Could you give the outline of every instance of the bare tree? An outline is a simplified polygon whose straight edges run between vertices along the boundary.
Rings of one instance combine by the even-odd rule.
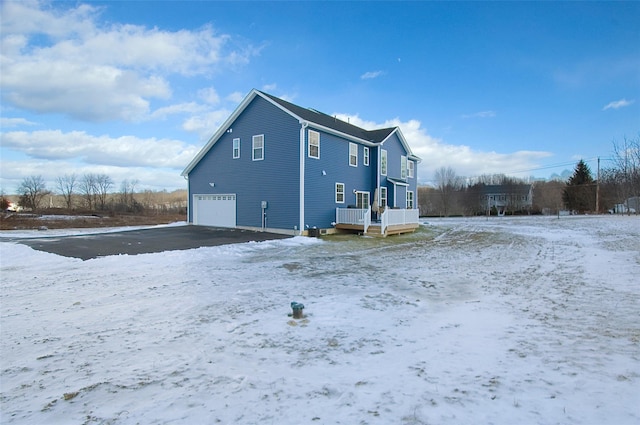
[[[19,204],[34,211],[39,208],[42,200],[46,195],[50,193],[46,188],[45,182],[42,176],[38,175],[39,176],[31,176],[24,178],[19,187],[18,188],[18,193],[20,196]]]
[[[107,197],[108,193],[114,184],[112,180],[108,175],[104,174],[100,174],[96,176],[95,185],[95,192],[97,201],[101,210],[106,210],[106,205]]]
[[[436,171],[435,174],[436,187],[440,193],[442,212],[444,216],[448,216],[450,213],[454,205],[454,193],[461,188],[462,184],[461,179],[456,174],[454,170],[450,167],[442,167]]]
[[[541,182],[535,182],[533,190],[534,210],[535,210],[544,214],[556,214],[561,209],[563,204],[562,195],[566,185],[565,182],[558,180],[551,180],[553,181]]]
[[[640,133],[635,139],[629,139],[625,136],[622,142],[613,141],[613,160],[617,169],[616,178],[621,198],[620,201],[627,206],[627,211],[631,211],[626,204],[631,197],[640,197]]]
[[[122,181],[119,197],[120,195],[120,204],[121,208],[129,211],[133,211],[136,207],[136,202],[134,196],[136,187],[139,183],[138,179],[134,179],[130,180],[126,179]]]
[[[85,206],[90,210],[94,209],[96,199],[97,187],[97,177],[94,173],[90,173],[84,175],[80,182],[79,189],[85,203]]]
[[[56,178],[57,188],[60,193],[63,197],[65,201],[67,209],[72,209],[72,199],[74,192],[75,187],[77,183],[77,178],[76,174],[65,174],[64,176]]]

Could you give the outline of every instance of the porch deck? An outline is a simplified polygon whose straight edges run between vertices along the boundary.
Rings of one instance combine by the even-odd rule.
[[[371,208],[365,209],[356,209],[336,208],[336,220],[335,229],[361,233],[370,236],[384,237],[391,235],[414,232],[418,228],[419,224],[418,220],[419,216],[417,209],[385,209],[379,216],[379,221],[371,221]]]

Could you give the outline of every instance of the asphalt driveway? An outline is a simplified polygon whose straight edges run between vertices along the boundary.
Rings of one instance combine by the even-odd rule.
[[[183,226],[164,227],[97,234],[76,236],[48,237],[32,239],[15,239],[16,242],[29,246],[34,249],[64,256],[78,258],[85,260],[105,256],[125,254],[131,255],[176,250],[184,250],[202,247],[288,238],[292,236],[270,233],[236,229],[220,228],[187,225]]]

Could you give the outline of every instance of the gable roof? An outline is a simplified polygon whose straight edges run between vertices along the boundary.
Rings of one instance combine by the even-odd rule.
[[[386,139],[396,128],[395,127],[372,130],[366,130],[311,108],[304,108],[263,92],[259,91],[257,92],[267,97],[294,115],[298,118],[313,124],[345,134],[370,143],[380,143]]]
[[[515,184],[507,184],[485,185],[482,186],[482,192],[484,196],[491,195],[528,195],[532,189],[532,185],[527,183],[517,183]]]
[[[414,155],[398,127],[394,127],[371,130],[366,130],[331,116],[310,108],[304,108],[259,90],[253,89],[243,100],[233,113],[221,126],[180,175],[187,176],[190,172],[227,130],[257,95],[266,100],[298,120],[301,124],[306,123],[313,126],[366,145],[373,146],[382,144],[392,135],[396,132],[407,153],[409,158],[417,161],[421,159]]]

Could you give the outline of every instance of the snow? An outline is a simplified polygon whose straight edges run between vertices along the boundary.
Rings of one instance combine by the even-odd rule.
[[[345,235],[321,239],[299,238],[130,256],[122,255],[83,261],[41,252],[1,238],[1,423],[118,424],[264,423],[371,424],[640,424],[640,220],[636,217],[600,217],[431,219],[414,234],[381,239]],[[306,317],[297,321],[288,316],[291,301],[304,303]]]

